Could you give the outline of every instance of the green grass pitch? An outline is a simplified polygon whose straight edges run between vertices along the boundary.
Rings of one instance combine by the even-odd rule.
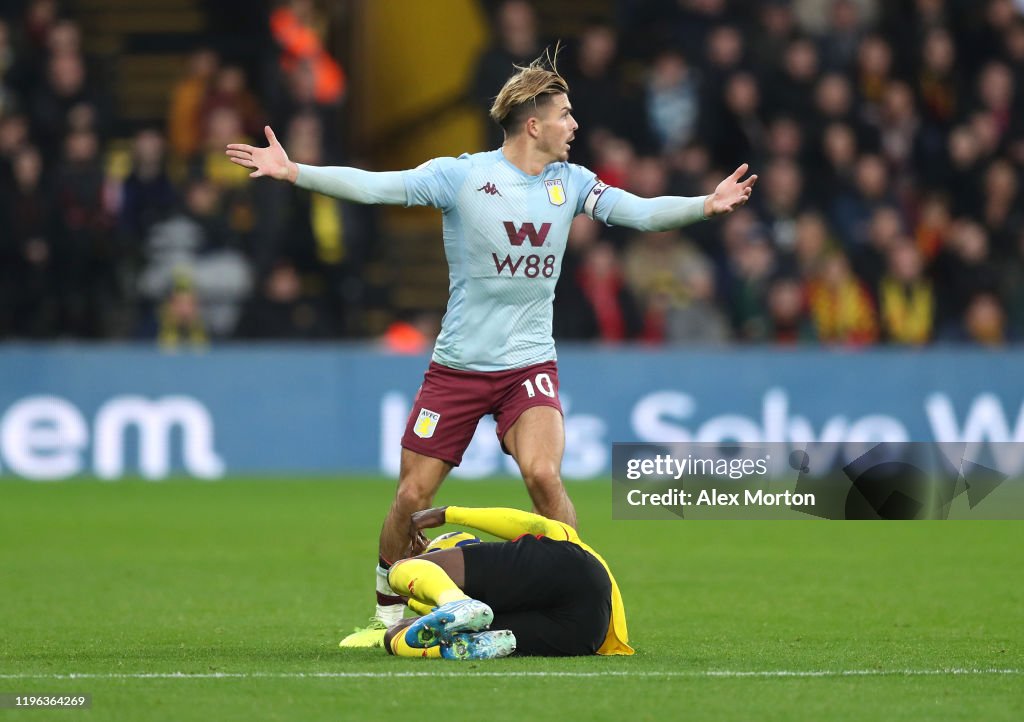
[[[0,693],[90,693],[92,710],[0,710],[0,719],[181,720],[580,720],[751,719],[1024,720],[1024,556],[1021,552],[1023,522],[612,522],[609,483],[570,483],[584,539],[605,555],[622,588],[636,656],[630,658],[512,659],[466,664],[390,658],[380,650],[342,653],[336,641],[371,613],[376,536],[393,491],[393,482],[351,479],[138,482],[0,483]],[[529,506],[520,481],[451,482],[443,487],[437,503]]]

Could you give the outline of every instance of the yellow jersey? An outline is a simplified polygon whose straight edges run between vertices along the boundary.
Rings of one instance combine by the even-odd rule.
[[[606,561],[593,549],[581,540],[576,531],[569,525],[539,515],[510,508],[476,508],[448,506],[445,513],[446,522],[470,527],[506,540],[511,540],[526,534],[537,536],[545,536],[558,541],[567,541],[580,547],[597,559],[607,572],[611,585],[611,614],[605,639],[596,653],[602,655],[631,655],[635,652],[628,642],[628,633],[623,602],[618,585]]]

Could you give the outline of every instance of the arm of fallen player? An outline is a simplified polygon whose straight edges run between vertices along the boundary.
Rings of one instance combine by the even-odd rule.
[[[557,540],[574,540],[576,536],[575,531],[568,526],[539,515],[510,508],[473,508],[450,506],[445,509],[445,522],[470,527],[502,539],[513,539],[525,534],[547,536]]]

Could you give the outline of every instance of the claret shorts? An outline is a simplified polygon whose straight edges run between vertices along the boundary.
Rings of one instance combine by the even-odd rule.
[[[550,361],[521,368],[496,372],[481,372],[458,370],[431,362],[414,402],[402,441],[403,448],[450,463],[455,466],[459,465],[482,417],[491,414],[497,423],[497,437],[502,443],[506,433],[524,411],[535,406],[548,406],[563,412],[558,396],[559,383],[556,362]]]

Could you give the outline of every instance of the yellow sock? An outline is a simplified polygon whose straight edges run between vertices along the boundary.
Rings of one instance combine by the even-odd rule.
[[[392,653],[396,656],[407,657],[432,658],[441,658],[441,649],[440,645],[427,648],[414,648],[409,646],[405,639],[405,630],[402,630],[392,638],[390,644]]]
[[[421,602],[413,598],[408,598],[407,603],[408,607],[419,616],[423,616],[431,613],[432,609],[431,605]]]
[[[469,598],[455,584],[441,567],[427,560],[414,558],[399,563],[391,567],[388,579],[390,585],[397,593],[411,597],[422,603],[438,606],[454,601]]]

